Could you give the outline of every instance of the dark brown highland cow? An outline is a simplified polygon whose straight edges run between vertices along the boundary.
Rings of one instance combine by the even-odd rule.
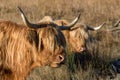
[[[45,20],[40,22],[36,24],[30,23],[27,19],[22,10],[19,8],[22,17],[25,24],[26,25],[22,25],[9,21],[0,21],[0,80],[25,80],[25,78],[30,71],[32,69],[38,66],[44,66],[48,65],[52,67],[57,67],[62,63],[65,61],[66,51],[65,52],[66,43],[65,39],[61,31],[55,27],[58,27],[52,20],[48,21],[49,20],[45,21]]]

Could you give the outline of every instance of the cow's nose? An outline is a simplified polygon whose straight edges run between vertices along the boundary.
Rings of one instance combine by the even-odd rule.
[[[61,55],[58,56],[61,63],[62,62],[64,61],[64,57]]]
[[[81,52],[85,50],[85,48],[86,47],[82,46],[77,49]]]
[[[81,47],[80,51],[84,51],[85,49],[85,47]]]

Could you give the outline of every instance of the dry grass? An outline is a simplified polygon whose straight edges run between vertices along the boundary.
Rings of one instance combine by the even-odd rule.
[[[26,79],[29,80],[111,80],[108,78],[109,70],[109,62],[113,60],[115,60],[120,57],[120,37],[119,32],[111,33],[104,31],[104,29],[108,28],[113,25],[115,21],[117,21],[120,17],[120,0],[33,0],[35,1],[31,0],[9,0],[11,1],[5,0],[1,0],[0,3],[0,19],[9,20],[19,23],[23,23],[18,10],[17,7],[18,6],[22,7],[25,13],[30,20],[30,21],[35,22],[39,21],[43,17],[46,15],[50,15],[51,16],[55,19],[66,19],[70,21],[71,21],[81,12],[82,14],[80,22],[91,25],[96,26],[104,22],[107,22],[107,25],[99,31],[97,32],[91,32],[95,40],[95,43],[93,44],[88,45],[88,51],[76,56],[77,55],[68,55],[67,67],[66,65],[59,67],[61,68],[56,68],[54,69],[46,67],[42,68],[37,68],[31,72],[30,76]],[[79,63],[81,64],[79,65],[75,65]],[[74,63],[74,59],[75,57],[75,61]],[[77,57],[77,61],[76,59]]]

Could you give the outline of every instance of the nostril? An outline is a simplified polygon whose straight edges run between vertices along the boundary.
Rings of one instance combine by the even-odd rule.
[[[86,47],[82,46],[77,49],[80,51],[84,51],[86,49],[84,48]]]
[[[60,55],[59,57],[60,61],[62,58]]]
[[[64,57],[61,55],[59,55],[59,59],[61,62],[64,61]]]
[[[85,49],[85,47],[81,47],[81,51],[84,51]]]

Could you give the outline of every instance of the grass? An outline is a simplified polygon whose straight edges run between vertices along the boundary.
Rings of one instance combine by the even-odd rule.
[[[119,32],[120,31],[111,33],[112,32],[107,32],[106,29],[110,28],[120,17],[120,10],[119,6],[120,4],[120,0],[33,0],[25,0],[27,1],[19,0],[20,1],[14,0],[9,0],[11,1],[5,0],[1,0],[0,5],[0,19],[6,20],[10,20],[15,22],[23,24],[19,11],[18,12],[17,6],[23,7],[22,8],[29,19],[33,22],[37,22],[41,19],[46,15],[52,16],[55,19],[65,19],[69,21],[71,21],[80,13],[82,14],[80,19],[79,22],[94,26],[97,26],[102,23],[105,22],[108,24],[99,31],[95,32],[90,32],[93,37],[96,43],[87,45],[88,49],[88,51],[78,55],[79,54],[69,54],[67,57],[67,63],[59,68],[52,68],[48,67],[38,68],[34,69],[31,73],[27,78],[27,80],[110,80],[109,76],[110,72],[109,70],[110,66],[110,62],[119,58],[120,58],[120,36]]]

